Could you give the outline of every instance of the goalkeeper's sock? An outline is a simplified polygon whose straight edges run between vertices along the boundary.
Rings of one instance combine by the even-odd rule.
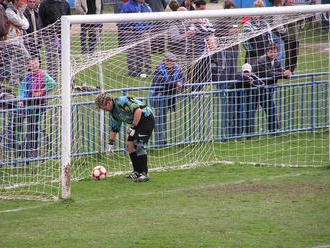
[[[138,161],[137,166],[137,170],[140,174],[141,173],[143,172],[148,173],[147,160],[147,155],[145,154],[143,155],[137,156],[137,161]]]
[[[128,155],[130,155],[131,163],[132,161],[133,171],[137,171],[138,173],[138,165],[137,167],[138,162],[138,158],[136,152],[131,153]]]

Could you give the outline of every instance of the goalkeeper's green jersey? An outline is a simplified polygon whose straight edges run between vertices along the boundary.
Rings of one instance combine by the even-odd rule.
[[[151,108],[141,101],[131,97],[127,96],[119,96],[121,97],[117,97],[113,100],[114,104],[113,108],[111,112],[111,121],[110,123],[111,127],[111,131],[115,132],[119,132],[122,124],[122,122],[124,122],[128,124],[132,124],[135,110],[139,108],[142,110],[142,115],[143,113],[145,117],[148,117],[152,112]]]

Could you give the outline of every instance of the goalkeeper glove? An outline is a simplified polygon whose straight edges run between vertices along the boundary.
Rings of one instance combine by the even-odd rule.
[[[131,137],[133,137],[136,131],[136,126],[133,125],[127,130],[127,134]]]
[[[136,130],[136,126],[132,125],[127,131],[128,136],[129,134],[128,141],[134,141],[134,137]]]
[[[107,151],[106,149],[107,155],[109,155],[110,156],[113,152],[114,140],[110,140],[107,146]]]

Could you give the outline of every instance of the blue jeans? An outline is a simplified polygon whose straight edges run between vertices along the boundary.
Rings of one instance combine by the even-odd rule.
[[[162,145],[167,143],[167,114],[171,106],[169,104],[169,99],[173,97],[171,96],[167,97],[165,96],[163,96],[157,97],[156,98],[151,100],[151,105],[154,109],[155,117],[155,126],[154,130],[155,134],[155,143],[158,145]]]

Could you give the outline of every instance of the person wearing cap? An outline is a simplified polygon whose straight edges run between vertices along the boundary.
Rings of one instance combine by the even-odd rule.
[[[277,83],[278,79],[286,79],[290,78],[291,74],[291,70],[284,70],[281,65],[278,59],[276,58],[278,49],[277,44],[273,43],[267,47],[266,54],[258,58],[256,64],[253,69],[258,77],[263,78],[268,78],[263,80],[268,87],[266,87],[260,91],[260,104],[262,108],[263,108],[267,115],[268,125],[268,131],[275,132],[278,127],[276,119],[276,107],[273,98],[274,87],[273,86]]]
[[[255,74],[252,71],[252,67],[249,63],[242,64],[242,71],[237,73],[236,78],[236,82],[230,87],[236,89],[243,89],[233,92],[234,96],[230,100],[230,105],[232,120],[231,127],[232,125],[232,133],[234,136],[238,136],[242,135],[243,131],[249,137],[254,133],[255,119],[255,113],[258,105],[257,103],[258,101],[259,89],[264,86],[264,82]]]
[[[133,172],[125,178],[136,180],[136,182],[142,182],[149,181],[147,161],[147,154],[145,148],[145,146],[152,134],[155,122],[151,108],[141,101],[137,99],[127,96],[113,97],[104,93],[100,93],[95,100],[95,106],[110,113],[111,120],[110,123],[110,134],[109,143],[107,147],[107,154],[112,155],[116,136],[120,129],[123,122],[132,126],[127,129],[128,140],[127,138],[127,148],[133,167]]]
[[[155,128],[155,140],[157,145],[163,145],[167,143],[166,137],[167,123],[167,115],[168,111],[175,111],[175,103],[176,99],[174,95],[177,95],[178,90],[182,88],[185,81],[184,75],[179,64],[176,63],[176,56],[172,53],[168,52],[165,55],[159,66],[156,69],[153,74],[152,87],[160,87],[155,89],[154,89],[149,93],[152,98],[151,103],[155,110],[155,117],[156,121]]]

